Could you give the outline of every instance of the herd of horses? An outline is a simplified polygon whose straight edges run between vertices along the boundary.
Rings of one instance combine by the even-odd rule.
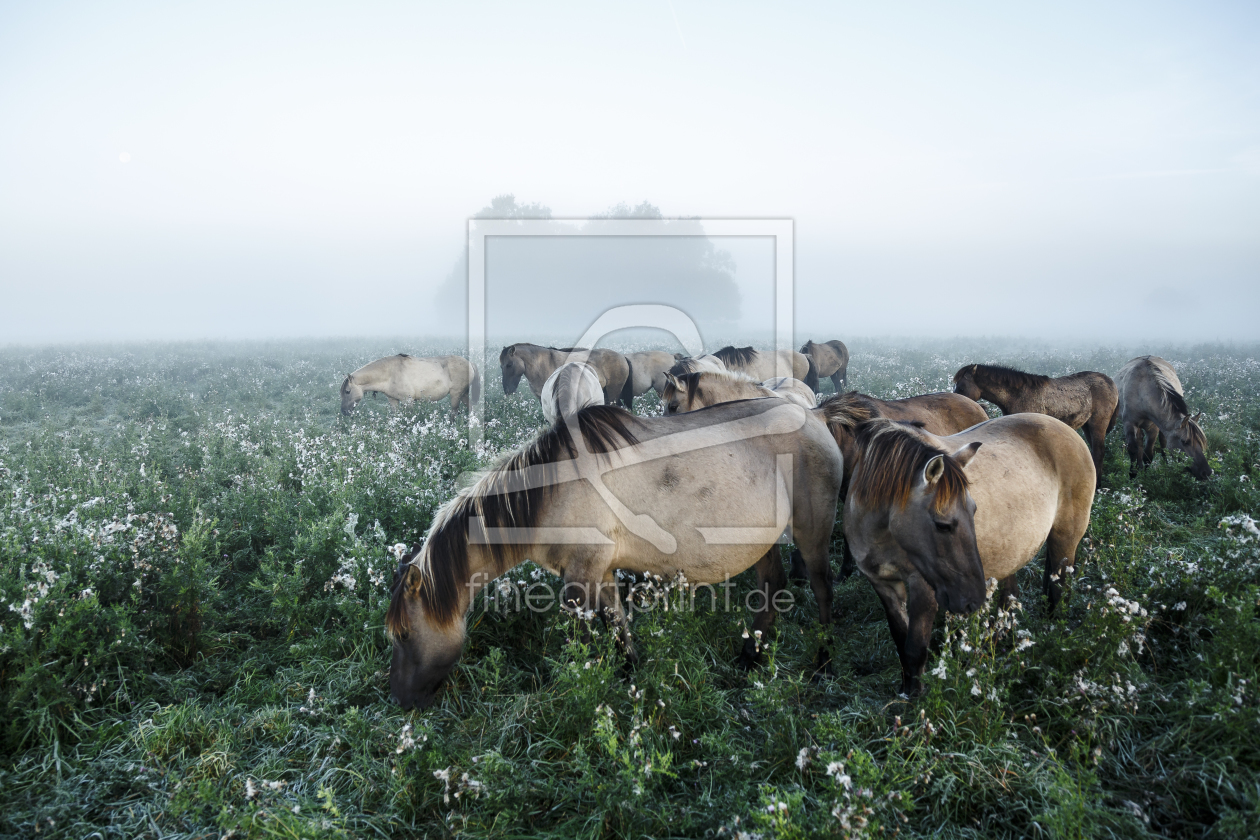
[[[933,625],[939,609],[965,614],[984,605],[988,580],[996,579],[1003,597],[1016,595],[1016,573],[1046,547],[1042,589],[1053,612],[1089,521],[1108,432],[1122,422],[1132,477],[1169,446],[1189,454],[1194,477],[1209,478],[1205,438],[1173,368],[1157,356],[1135,357],[1113,378],[1092,370],[1055,378],[993,365],[968,364],[956,372],[953,391],[888,400],[844,390],[849,354],[842,341],[808,342],[798,352],[729,347],[691,359],[659,350],[625,355],[609,350],[512,344],[499,355],[505,393],[513,394],[523,376],[541,402],[548,425],[531,443],[492,469],[439,510],[424,542],[400,558],[385,623],[393,642],[390,693],[405,708],[427,706],[455,665],[465,644],[465,616],[479,590],[527,558],[562,578],[565,608],[604,619],[614,630],[629,662],[637,658],[617,585],[617,570],[712,587],[754,566],[762,598],[740,658],[745,666],[756,664],[758,639],[773,628],[775,595],[788,586],[778,545],[791,534],[791,576],[810,583],[824,627],[832,621],[832,576],[828,553],[838,508],[843,508],[844,572],[856,568],[871,584],[883,604],[902,667],[902,694],[919,694]],[[348,414],[367,391],[383,392],[391,401],[451,399],[452,410],[480,399],[480,372],[461,356],[417,358],[401,355],[376,361],[345,377],[341,409]],[[626,408],[648,389],[658,392],[665,415],[638,417]],[[836,393],[818,400],[819,377],[831,377]],[[1003,416],[990,419],[979,399],[999,407]]]

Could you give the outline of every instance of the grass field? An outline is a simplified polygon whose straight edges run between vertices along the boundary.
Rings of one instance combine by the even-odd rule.
[[[418,405],[391,416],[383,399],[341,419],[336,388],[345,372],[388,352],[435,353],[421,343],[325,343],[0,350],[0,835],[15,837],[740,837],[1241,837],[1260,836],[1260,530],[1250,517],[1260,511],[1260,365],[1258,348],[1146,347],[1175,362],[1192,408],[1204,411],[1214,478],[1198,484],[1175,455],[1130,482],[1119,429],[1109,438],[1104,480],[1062,611],[1046,617],[1035,563],[1020,574],[1022,608],[939,621],[924,698],[898,700],[899,664],[877,598],[863,579],[838,582],[834,676],[810,680],[820,637],[812,593],[794,586],[797,607],[780,619],[763,668],[746,674],[734,666],[746,617],[741,611],[645,612],[633,624],[643,661],[627,675],[606,632],[584,645],[565,614],[473,610],[468,649],[437,705],[409,714],[388,702],[388,643],[381,631],[396,543],[416,541],[463,474],[530,439],[543,420],[529,389],[504,397],[496,370],[486,375],[486,451],[469,452],[465,419],[451,420],[446,405]],[[1139,348],[1077,352],[998,342],[915,344],[853,341],[849,386],[886,398],[943,389],[961,363],[995,360],[1051,375],[1089,368],[1114,374]],[[545,576],[527,563],[512,579]],[[637,408],[657,412],[654,395]]]

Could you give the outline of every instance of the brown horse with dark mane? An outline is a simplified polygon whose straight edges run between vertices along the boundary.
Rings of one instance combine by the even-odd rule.
[[[1118,392],[1115,382],[1104,373],[1084,371],[1056,378],[995,365],[972,364],[963,367],[954,376],[955,392],[976,400],[984,399],[995,405],[1006,415],[1021,413],[1036,413],[1049,415],[1063,422],[1073,429],[1082,431],[1089,445],[1096,473],[1096,480],[1101,482],[1101,470],[1105,449],[1105,438],[1117,421]]]

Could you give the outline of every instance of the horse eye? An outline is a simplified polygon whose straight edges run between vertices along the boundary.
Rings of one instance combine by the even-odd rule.
[[[955,529],[955,524],[951,522],[942,522],[938,521],[934,523],[937,531],[943,533],[953,533]]]
[[[405,641],[408,640],[409,636],[409,632],[405,631],[404,631],[399,635],[401,635],[401,639]]]

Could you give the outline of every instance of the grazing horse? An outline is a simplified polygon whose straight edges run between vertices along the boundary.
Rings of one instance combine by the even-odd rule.
[[[850,358],[848,349],[842,341],[836,340],[820,343],[809,340],[798,351],[812,360],[816,371],[812,382],[808,378],[804,381],[815,391],[819,391],[819,377],[831,377],[835,392],[839,393],[843,385],[847,384],[847,366]]]
[[[788,378],[759,383],[742,374],[724,371],[691,373],[678,376],[667,374],[665,390],[662,394],[666,416],[689,412],[713,405],[739,400],[775,397],[787,400],[808,409],[813,409],[816,402],[811,391],[798,381]],[[776,387],[769,386],[772,381]]]
[[[542,389],[540,396],[543,414],[548,424],[554,425],[562,419],[570,417],[583,408],[603,404],[604,394],[596,371],[588,364],[581,362],[570,362],[560,366],[549,376]]]
[[[466,635],[466,614],[480,588],[528,558],[563,578],[563,604],[585,615],[599,614],[613,625],[630,661],[637,659],[618,596],[614,571],[621,569],[674,579],[682,573],[690,584],[711,588],[757,563],[761,603],[768,604],[785,584],[773,547],[788,524],[806,556],[824,627],[831,621],[828,552],[842,470],[838,449],[825,428],[803,409],[777,399],[735,402],[680,416],[639,418],[612,406],[585,408],[570,421],[550,428],[439,510],[422,548],[401,560],[385,621],[393,642],[390,693],[405,708],[426,707],[461,655]],[[773,610],[759,610],[753,626],[764,633],[773,625]]]
[[[750,346],[739,348],[728,346],[713,353],[725,366],[728,370],[744,373],[759,382],[782,375],[787,375],[807,383],[811,381],[818,382],[812,359],[800,353],[789,350],[783,350],[772,352],[757,350]]]
[[[997,406],[1004,415],[1019,413],[1039,413],[1054,417],[1074,429],[1081,429],[1090,447],[1098,481],[1101,481],[1101,471],[1105,448],[1105,438],[1114,426],[1117,418],[1118,391],[1115,382],[1102,372],[1086,371],[1055,378],[994,365],[973,364],[962,367],[954,376],[955,392],[976,400],[984,399]]]
[[[1063,570],[1074,565],[1076,548],[1088,525],[1095,487],[1095,474],[1087,445],[1066,424],[1042,414],[1017,414],[993,419],[953,436],[937,437],[913,426],[880,419],[860,428],[857,441],[858,453],[844,515],[844,529],[860,568],[881,598],[902,665],[902,693],[911,696],[921,692],[920,679],[938,606],[953,612],[970,612],[985,602],[986,578],[1000,579],[1004,595],[1015,595],[1015,573],[1034,558],[1043,543],[1047,546],[1044,586],[1052,613],[1060,598]]]
[[[632,373],[630,363],[622,354],[607,349],[561,348],[543,347],[528,343],[517,343],[504,348],[500,355],[504,394],[515,393],[522,376],[526,378],[535,396],[541,396],[543,385],[556,368],[568,361],[585,362],[594,369],[599,378],[605,404],[614,404],[619,401],[629,409],[632,405]]]
[[[1192,418],[1184,398],[1184,391],[1175,371],[1165,359],[1149,355],[1136,358],[1127,363],[1116,376],[1116,383],[1119,388],[1119,415],[1123,424],[1127,450],[1131,463],[1129,477],[1136,478],[1139,463],[1144,468],[1154,459],[1154,443],[1158,440],[1163,458],[1167,461],[1166,443],[1191,455],[1192,464],[1189,470],[1196,479],[1205,480],[1211,476],[1212,470],[1206,459],[1206,438],[1197,421],[1203,417],[1201,413]]]
[[[399,354],[374,361],[350,373],[342,383],[340,391],[342,415],[349,415],[367,392],[384,393],[389,400],[391,407],[396,410],[401,402],[421,399],[434,401],[450,397],[452,410],[457,410],[461,402],[467,407],[479,401],[481,393],[480,375],[473,363],[460,356],[413,357],[406,354]]]
[[[663,393],[665,385],[664,375],[680,360],[674,354],[664,351],[645,351],[625,354],[631,366],[632,396],[636,397],[654,389],[658,395]]]
[[[724,372],[728,370],[722,360],[711,354],[704,354],[697,357],[676,358],[675,364],[667,372],[677,377],[687,374],[705,372]]]
[[[853,391],[828,397],[818,408],[844,456],[845,477],[842,486],[842,497],[847,497],[853,466],[856,462],[856,439],[858,426],[868,421],[881,418],[917,424],[929,433],[942,436],[954,434],[989,420],[988,414],[974,400],[947,391],[887,401]],[[847,539],[843,547],[841,575],[845,579],[857,569]],[[799,558],[792,552],[789,577],[794,580],[802,579],[804,570]]]

